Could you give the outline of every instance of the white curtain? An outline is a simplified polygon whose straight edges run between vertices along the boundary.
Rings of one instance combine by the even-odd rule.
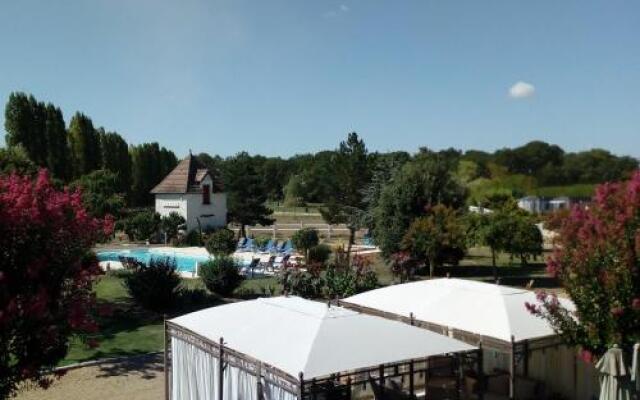
[[[263,394],[264,400],[297,400],[297,394],[289,392],[282,388],[270,383],[266,383],[262,378]]]
[[[207,400],[218,399],[218,358],[183,340],[173,337],[171,342],[172,354],[172,400]],[[223,400],[257,400],[257,381],[255,376],[242,369],[227,364],[224,373]],[[262,378],[263,396],[264,400],[297,400],[297,395],[287,391],[273,384],[265,382]]]
[[[223,400],[257,400],[257,381],[255,376],[242,369],[228,365],[226,366],[224,373],[224,381]]]
[[[208,400],[213,399],[216,395],[218,384],[218,359],[212,355],[200,349],[194,345],[173,337],[171,342],[172,352],[172,366],[171,370],[172,376],[172,400]]]

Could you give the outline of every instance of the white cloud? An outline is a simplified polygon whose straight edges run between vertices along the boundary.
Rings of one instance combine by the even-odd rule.
[[[523,81],[519,81],[509,88],[509,95],[511,98],[518,99],[530,97],[534,95],[536,90],[534,85]]]
[[[333,18],[337,17],[341,14],[345,14],[349,12],[350,11],[350,7],[349,7],[345,4],[340,4],[336,9],[330,10],[322,14],[324,18]]]

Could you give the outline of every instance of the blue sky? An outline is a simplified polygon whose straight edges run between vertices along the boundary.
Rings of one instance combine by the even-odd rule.
[[[91,116],[95,124],[118,132],[131,143],[157,141],[183,156],[189,149],[227,155],[240,151],[284,156],[335,147],[348,131],[358,131],[372,150],[416,150],[419,146],[493,150],[538,139],[559,144],[571,151],[601,146],[619,154],[640,155],[640,1],[400,1],[352,0],[331,1],[103,0],[5,0],[0,3],[0,100],[3,104],[11,91],[22,90],[62,107],[67,122],[77,109]]]

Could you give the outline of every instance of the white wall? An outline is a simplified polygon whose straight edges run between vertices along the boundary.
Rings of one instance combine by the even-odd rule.
[[[171,212],[176,212],[185,218],[188,232],[198,228],[198,219],[199,217],[202,229],[227,226],[227,198],[225,193],[212,193],[210,196],[210,205],[202,204],[202,193],[188,193],[186,194],[156,194],[155,199],[155,210],[162,216],[168,216]],[[202,183],[212,185],[211,179],[207,176]],[[213,217],[204,217],[204,215],[213,215]]]
[[[202,229],[214,227],[222,227],[227,225],[227,213],[226,194],[222,193],[212,193],[210,197],[210,205],[202,204],[202,194],[185,194],[186,204],[188,217],[186,218],[187,222],[187,230],[198,229],[198,219],[199,217]],[[203,217],[203,215],[210,215],[213,214],[213,217]]]
[[[171,212],[176,212],[182,216],[187,220],[187,203],[183,194],[155,194],[155,211],[162,216],[168,216]]]

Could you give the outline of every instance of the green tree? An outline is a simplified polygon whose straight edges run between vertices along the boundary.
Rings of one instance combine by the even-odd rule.
[[[152,143],[144,143],[130,148],[131,163],[131,179],[132,183],[131,198],[134,205],[141,206],[150,205],[153,201],[153,197],[149,192],[154,187],[177,165],[177,159],[174,153],[163,147],[161,148],[157,142]]]
[[[246,236],[245,226],[249,225],[268,225],[272,224],[274,220],[268,216],[272,215],[272,210],[265,205],[267,198],[260,176],[249,154],[245,152],[241,152],[225,161],[223,173],[225,189],[227,193],[228,205],[228,217],[230,221],[240,225],[239,236]]]
[[[30,176],[35,174],[38,168],[29,158],[23,147],[19,145],[6,148],[0,148],[0,175],[4,175],[14,173],[25,176]]]
[[[159,214],[149,210],[136,213],[128,217],[124,222],[124,230],[130,240],[147,240],[160,229],[161,223],[161,218]]]
[[[233,231],[226,228],[222,228],[215,231],[209,235],[205,243],[205,247],[209,253],[215,256],[228,255],[232,254],[236,249],[236,244],[235,235]]]
[[[92,120],[83,114],[78,112],[72,117],[69,128],[68,138],[73,167],[73,176],[79,177],[101,168],[102,158],[99,135],[93,126]]]
[[[289,179],[287,183],[284,188],[284,205],[290,207],[299,207],[304,205],[305,186],[301,175],[297,174],[293,174]]]
[[[526,265],[530,258],[541,255],[543,250],[543,239],[541,231],[534,223],[530,216],[521,214],[514,214],[514,219],[511,224],[513,226],[508,242],[507,251],[511,254],[519,257],[522,265]]]
[[[117,176],[112,172],[104,170],[97,170],[85,175],[81,176],[78,180],[74,181],[71,186],[81,189],[84,206],[91,215],[98,217],[103,217],[108,214],[114,216],[120,216],[125,205],[124,196],[120,191]]]
[[[334,156],[333,173],[335,184],[331,185],[325,207],[320,210],[325,221],[330,224],[346,224],[350,233],[347,252],[347,258],[350,254],[355,240],[355,233],[362,225],[362,216],[365,206],[364,198],[365,190],[371,179],[370,165],[366,145],[356,132],[350,132],[346,141],[341,142],[339,147]]]
[[[456,251],[464,252],[466,248],[466,241],[464,224],[455,209],[439,204],[427,210],[427,215],[418,218],[413,221],[406,232],[402,241],[403,248],[411,253],[414,257],[428,261],[429,266],[430,276],[433,277],[435,267],[440,266],[447,252]]]
[[[68,181],[71,175],[71,158],[70,156],[65,123],[61,110],[50,103],[45,106],[46,119],[45,124],[45,134],[47,145],[47,157],[46,165],[53,176],[64,181]]]
[[[298,250],[302,251],[305,257],[305,261],[308,261],[309,251],[312,247],[317,246],[319,242],[319,238],[318,231],[313,228],[304,228],[295,232],[292,236],[292,241],[294,245]]]
[[[184,218],[179,213],[175,212],[171,212],[168,216],[163,216],[161,219],[160,226],[162,230],[166,236],[166,240],[170,240],[177,237],[179,228],[182,225],[186,222]]]
[[[37,165],[42,167],[47,166],[47,139],[45,134],[46,128],[46,113],[44,105],[40,103],[32,96],[28,96],[24,93],[19,92],[15,93],[11,93],[5,108],[5,118],[6,142],[8,146],[14,146],[21,145],[26,152],[30,160]]]
[[[210,292],[218,294],[222,296],[230,296],[240,285],[244,278],[239,272],[239,266],[236,260],[231,256],[220,255],[201,265],[199,271],[202,280],[206,287]]]
[[[456,209],[464,206],[466,195],[466,189],[459,184],[451,172],[456,170],[457,161],[437,153],[425,151],[418,154],[415,159],[407,163],[383,186],[376,204],[371,213],[374,222],[373,236],[376,243],[381,249],[384,256],[388,257],[400,250],[402,239],[413,220],[423,215],[425,210],[437,204],[441,204]]]
[[[100,145],[102,153],[102,163],[103,169],[116,173],[119,190],[123,194],[128,195],[131,189],[131,158],[127,143],[120,135],[114,132],[105,132],[104,128],[99,128]]]

